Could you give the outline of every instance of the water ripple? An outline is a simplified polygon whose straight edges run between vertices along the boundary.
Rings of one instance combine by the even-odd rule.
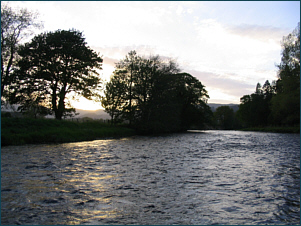
[[[1,224],[8,224],[117,224],[159,224],[163,225],[176,224],[184,225],[191,224],[205,225],[210,224],[300,224],[300,144],[299,135],[227,131],[207,131],[200,133],[188,133],[154,137],[137,137],[114,140],[104,140],[56,145],[36,145],[1,148]]]

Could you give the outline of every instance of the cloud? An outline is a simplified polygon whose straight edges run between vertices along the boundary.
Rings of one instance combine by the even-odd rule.
[[[279,43],[283,36],[287,35],[290,31],[289,30],[277,27],[269,26],[265,26],[246,24],[242,24],[238,26],[230,26],[226,28],[227,31],[231,33],[239,36],[246,37],[253,39],[255,39],[266,42],[272,41],[278,43]]]
[[[103,57],[103,61],[102,70],[100,73],[102,76],[104,81],[109,81],[110,77],[115,69],[116,63],[125,58],[127,54],[131,51],[135,50],[139,56],[143,56],[147,58],[151,56],[158,55],[155,48],[146,45],[142,45],[138,46],[134,45],[132,46],[105,46],[103,47],[91,46],[92,49],[98,53],[99,53],[99,55]],[[162,60],[167,60],[172,59],[170,56],[159,55]]]
[[[236,94],[241,93],[236,91],[239,89],[253,89],[256,84],[254,85],[250,84],[240,81],[230,78],[231,77],[236,76],[238,76],[233,74],[228,76],[224,76],[220,75],[221,74],[207,72],[203,71],[187,70],[187,73],[189,73],[200,80],[205,86],[216,87],[214,88],[220,89],[224,89],[226,93],[232,93]]]
[[[247,84],[255,84],[264,77],[271,80],[275,79],[276,75],[275,70],[275,63],[280,62],[280,38],[278,42],[272,41],[266,42],[257,37],[263,37],[263,34],[268,34],[268,32],[260,32],[255,40],[255,32],[253,38],[237,33],[230,32],[227,26],[213,19],[200,20],[196,18],[194,22],[194,27],[196,35],[189,45],[188,49],[183,48],[182,53],[179,57],[180,65],[185,65],[185,68],[192,69],[198,71],[203,71],[221,75]],[[265,71],[265,74],[259,73],[257,71]],[[280,30],[277,34],[281,34]],[[274,39],[278,39],[277,35]],[[235,74],[235,76],[231,76],[231,74]]]
[[[232,78],[238,75],[233,74],[226,76],[220,74],[203,71],[189,70],[185,71],[195,77],[204,84],[208,92],[210,97],[210,102],[222,101],[226,102],[230,100],[233,103],[239,103],[240,98],[244,95],[252,93],[254,91],[256,84],[251,84],[241,81]]]
[[[123,45],[117,46],[110,46],[104,45],[106,46],[91,46],[91,48],[103,56],[105,65],[106,64],[110,64],[111,66],[115,66],[115,62],[116,63],[125,58],[126,55],[131,51],[136,51],[138,55],[147,57],[151,55],[157,55],[156,48],[148,45],[131,45],[121,46]]]
[[[119,60],[113,58],[107,57],[103,57],[103,63],[111,66],[115,66],[115,65]]]
[[[132,50],[136,50],[139,55],[149,56],[159,54],[163,59],[168,58],[176,59],[181,69],[199,78],[206,86],[212,98],[217,98],[219,92],[223,97],[238,100],[241,96],[252,92],[257,82],[263,83],[266,79],[272,80],[276,79],[276,71],[275,64],[279,63],[281,58],[281,49],[280,42],[283,36],[287,35],[290,31],[273,26],[275,19],[267,18],[267,23],[257,22],[261,19],[253,17],[259,13],[257,9],[242,8],[246,3],[236,4],[193,1],[189,2],[167,2],[163,1],[153,2],[142,2],[136,1],[130,2],[88,1],[84,2],[44,1],[31,2],[25,1],[23,2],[11,2],[11,4],[23,6],[38,10],[41,14],[41,19],[45,21],[45,30],[67,29],[72,28],[82,31],[89,46],[102,55],[104,60],[102,74],[107,78],[111,75],[116,63],[122,59]],[[267,9],[271,13],[275,13],[271,9]],[[246,12],[250,14],[244,18]]]
[[[177,62],[182,71],[189,73],[196,77],[205,85],[210,97],[210,101],[219,102],[227,102],[239,103],[239,99],[244,95],[254,92],[257,82],[263,83],[268,79],[271,81],[276,79],[276,67],[272,72],[269,68],[261,67],[257,68],[253,65],[246,65],[246,68],[242,69],[238,68],[236,70],[232,70],[227,71],[227,67],[223,68],[219,68],[220,66],[216,68],[202,67],[198,67],[198,61],[194,61],[189,59],[183,60],[182,58],[177,60]],[[115,68],[115,63],[116,63],[125,58],[129,51],[136,50],[138,55],[143,55],[147,57],[151,55],[155,55],[158,53],[156,48],[154,47],[143,45],[137,46],[118,46],[112,47],[108,46],[100,47],[91,47],[96,51],[103,55],[104,59],[103,74],[107,80]],[[170,59],[171,57],[167,55],[161,55],[159,54],[162,59]],[[229,59],[230,63],[233,59]]]

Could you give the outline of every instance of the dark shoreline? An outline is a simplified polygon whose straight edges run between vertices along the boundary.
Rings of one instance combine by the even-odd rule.
[[[38,144],[51,144],[75,142],[90,141],[100,139],[116,139],[136,135],[135,130],[129,128],[124,125],[113,126],[107,123],[104,123],[100,120],[96,120],[84,122],[74,122],[65,120],[43,119],[21,118],[1,118],[1,147],[13,145]]]
[[[15,145],[38,144],[51,144],[75,142],[99,140],[100,139],[117,139],[137,135],[136,131],[124,125],[113,126],[100,120],[96,120],[84,122],[76,122],[65,120],[43,119],[21,118],[9,118],[3,117],[1,120],[1,147]],[[240,129],[240,131],[269,132],[278,133],[300,133],[300,127],[256,127],[252,128],[248,128]],[[194,130],[188,132],[192,132]]]
[[[248,128],[240,129],[240,131],[249,131],[260,132],[264,132],[281,133],[299,133],[300,135],[300,127],[250,127],[252,128]]]

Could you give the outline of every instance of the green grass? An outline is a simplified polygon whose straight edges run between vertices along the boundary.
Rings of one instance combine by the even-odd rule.
[[[245,128],[240,130],[245,131],[251,131],[262,132],[266,132],[283,133],[300,133],[300,127],[254,127],[250,128]]]
[[[88,141],[106,138],[117,138],[127,136],[135,135],[135,130],[122,126],[112,126],[97,120],[85,122],[75,122],[62,120],[46,119],[17,118],[1,118],[1,146],[14,145],[34,144],[53,143],[61,143],[83,141]]]

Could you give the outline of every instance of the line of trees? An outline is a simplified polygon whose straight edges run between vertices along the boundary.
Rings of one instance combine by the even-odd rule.
[[[8,5],[3,5],[1,9],[1,103],[18,104],[21,112],[29,112],[34,116],[52,114],[59,120],[68,115],[74,114],[75,110],[67,101],[67,95],[71,93],[101,102],[106,111],[110,114],[112,125],[125,121],[142,133],[151,133],[180,131],[192,128],[203,128],[234,129],[244,127],[252,127],[273,125],[288,126],[295,126],[300,124],[300,25],[290,34],[282,39],[282,55],[281,62],[278,66],[278,80],[271,83],[267,80],[263,86],[258,83],[253,94],[242,96],[238,112],[234,113],[229,107],[221,107],[213,114],[207,103],[209,96],[204,86],[198,79],[187,73],[181,72],[175,61],[163,59],[159,56],[141,57],[134,51],[129,52],[124,58],[118,62],[109,82],[103,86],[98,72],[102,69],[103,58],[88,46],[82,33],[75,30],[59,30],[52,32],[47,32],[37,35],[29,42],[21,45],[21,40],[29,35],[31,30],[43,26],[37,20],[37,15],[24,9],[17,11],[12,10]],[[100,96],[100,91],[104,91],[104,96]]]
[[[294,31],[287,36],[283,37],[282,43],[282,55],[281,62],[278,66],[278,80],[271,83],[267,80],[263,86],[259,83],[257,84],[255,93],[250,95],[246,95],[241,98],[241,103],[237,115],[244,127],[271,126],[300,126],[300,22],[298,25],[294,30]]]
[[[106,84],[104,97],[102,99],[102,104],[106,111],[111,115],[112,123],[117,123],[126,120],[132,126],[142,133],[151,133],[181,131],[187,129],[194,125],[200,127],[210,119],[212,113],[208,105],[206,104],[209,97],[204,85],[194,77],[187,73],[180,73],[180,70],[175,62],[171,60],[165,61],[158,56],[143,57],[138,55],[135,51],[130,51],[125,58],[116,64],[116,70],[114,71],[110,81]]]
[[[216,129],[238,129],[250,127],[268,127],[266,126],[296,127],[300,127],[300,22],[298,25],[288,36],[283,37],[282,44],[281,62],[278,66],[278,80],[270,82],[266,81],[263,86],[259,82],[256,86],[254,93],[241,97],[240,102],[239,109],[236,113],[228,106],[224,106],[218,107],[214,113],[213,122],[212,126]]]
[[[38,27],[35,15],[24,9],[15,12],[6,4],[1,10],[1,33],[2,37],[1,68],[1,101],[19,105],[19,110],[26,113],[30,112],[33,116],[54,114],[56,119],[61,120],[64,116],[73,114],[75,110],[66,100],[67,95],[71,93],[101,102],[107,112],[111,115],[113,124],[123,121],[127,121],[133,127],[143,133],[171,132],[185,130],[193,125],[200,127],[211,118],[212,113],[207,103],[209,96],[203,84],[190,74],[186,73],[180,73],[180,69],[173,60],[164,60],[157,56],[146,57],[138,56],[135,51],[131,51],[124,59],[117,63],[111,79],[105,86],[103,98],[99,95],[103,89],[101,79],[98,72],[101,68],[103,60],[101,56],[88,47],[82,33],[76,30],[59,30],[52,32],[47,32],[37,35],[29,42],[21,45],[20,41],[30,27]]]

